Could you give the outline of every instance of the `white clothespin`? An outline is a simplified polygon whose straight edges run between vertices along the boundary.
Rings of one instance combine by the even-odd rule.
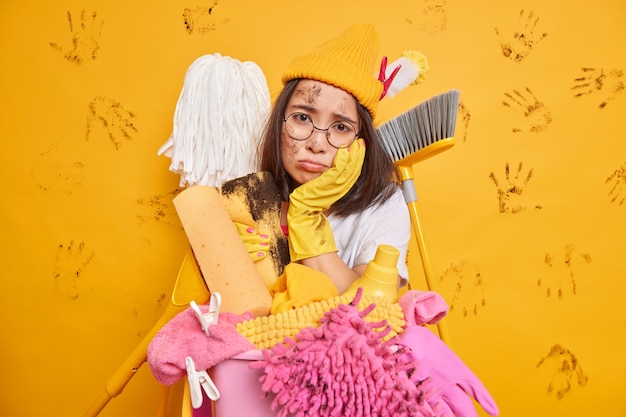
[[[188,356],[186,358],[186,366],[187,376],[189,384],[192,407],[195,409],[199,409],[203,402],[203,396],[202,391],[204,391],[209,399],[215,401],[220,398],[220,394],[216,386],[208,374],[204,369],[200,371],[196,370],[194,360]]]
[[[209,310],[207,313],[203,313],[193,299],[190,303],[190,305],[200,323],[203,330],[207,336],[210,336],[209,329],[209,325],[217,325],[219,317],[219,312],[221,305],[221,294],[215,292],[210,295]]]

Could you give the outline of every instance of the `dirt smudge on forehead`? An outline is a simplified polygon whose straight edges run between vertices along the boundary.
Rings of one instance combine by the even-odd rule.
[[[317,101],[322,91],[322,87],[317,83],[312,84],[314,85],[310,85],[304,86],[299,85],[296,89],[293,94],[295,96],[303,99],[306,103],[310,105],[314,105]]]

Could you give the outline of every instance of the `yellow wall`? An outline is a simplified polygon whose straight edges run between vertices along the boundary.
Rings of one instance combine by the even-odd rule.
[[[170,133],[173,113],[187,67],[199,56],[215,52],[257,62],[265,71],[272,91],[277,91],[280,71],[297,52],[308,50],[355,22],[374,22],[382,36],[382,52],[392,59],[405,49],[419,49],[429,57],[432,69],[427,81],[381,104],[381,122],[450,87],[462,90],[456,147],[416,167],[420,208],[440,291],[453,308],[447,319],[454,349],[488,386],[504,416],[626,415],[621,395],[626,382],[623,330],[626,316],[624,308],[626,206],[625,79],[626,4],[622,0],[526,2],[430,0],[412,1],[320,1],[307,3],[239,0],[205,1],[3,1],[0,7],[0,46],[3,150],[0,154],[3,289],[0,293],[3,329],[0,413],[9,416],[79,416],[102,391],[106,380],[150,328],[163,309],[187,244],[171,202],[179,179],[168,171],[169,159],[155,155]],[[101,416],[154,415],[159,388],[145,365],[119,398],[112,400]],[[410,252],[413,287],[424,288],[417,251]]]

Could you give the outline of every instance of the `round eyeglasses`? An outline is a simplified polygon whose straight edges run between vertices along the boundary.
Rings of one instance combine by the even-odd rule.
[[[351,123],[346,121],[337,121],[331,124],[328,128],[324,129],[319,128],[314,125],[312,120],[309,115],[299,112],[295,112],[284,118],[285,128],[286,132],[292,139],[300,141],[306,140],[312,136],[314,130],[324,132],[328,143],[335,148],[339,149],[349,147],[357,137],[359,133]]]

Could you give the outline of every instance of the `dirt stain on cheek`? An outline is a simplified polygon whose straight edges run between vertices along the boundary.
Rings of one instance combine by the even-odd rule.
[[[284,162],[286,163],[296,158],[299,144],[299,141],[291,138],[286,135],[284,135],[282,139],[282,151]]]

